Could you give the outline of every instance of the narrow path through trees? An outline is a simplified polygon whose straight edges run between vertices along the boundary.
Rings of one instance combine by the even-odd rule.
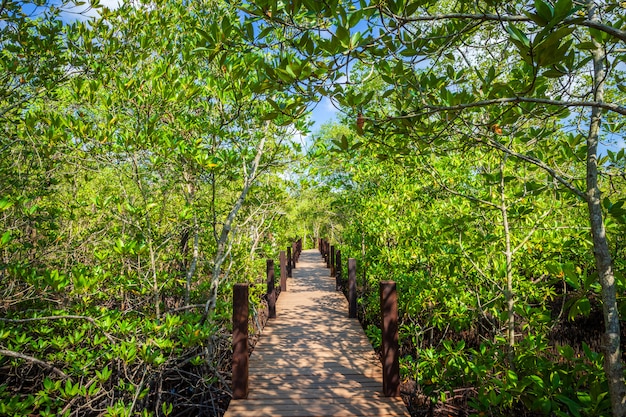
[[[298,267],[293,272],[294,277],[289,279],[286,292],[282,292],[277,303],[277,318],[269,321],[250,359],[249,395],[246,400],[232,400],[224,417],[258,416],[410,416],[400,398],[391,398],[382,396],[382,372],[380,363],[358,321],[348,318],[348,305],[344,296],[335,290],[335,278],[330,276],[316,250],[303,251]]]

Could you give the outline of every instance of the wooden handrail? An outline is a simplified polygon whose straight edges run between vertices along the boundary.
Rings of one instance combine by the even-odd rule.
[[[280,251],[279,259],[280,265],[280,284],[281,292],[286,291],[287,291],[287,265],[286,252],[284,251]]]
[[[357,313],[356,280],[356,259],[352,258],[348,258],[348,291],[349,313],[349,318],[357,318]]]
[[[379,285],[380,297],[380,305],[382,324],[382,354],[383,376],[383,394],[388,397],[396,397],[400,395],[399,358],[398,327],[398,314],[396,284],[394,281],[381,281]]]
[[[293,277],[293,272],[292,274],[293,266],[292,268],[293,263],[292,252],[292,246],[287,246],[286,255],[286,259],[287,265],[286,263],[287,277],[289,278]]]
[[[382,329],[382,353],[381,358],[383,370],[383,394],[388,397],[396,397],[400,395],[399,353],[398,330],[398,312],[396,283],[392,281],[381,281],[379,285]],[[249,284],[238,283],[233,286],[233,350],[232,375],[233,399],[247,399],[249,388],[249,351],[248,331],[249,309]],[[338,291],[343,284],[341,276],[342,272],[341,251],[336,249],[323,239],[318,239],[320,253],[327,255],[327,265],[331,270],[331,276],[335,276]],[[276,297],[274,260],[266,259],[266,276],[267,290],[266,297],[268,304],[268,318],[276,318]],[[347,294],[349,309],[348,318],[357,318],[356,277],[356,262],[355,258],[348,258],[348,283]],[[302,248],[300,240],[280,253],[280,260],[281,292],[286,290],[288,265],[298,257]]]
[[[247,398],[248,394],[249,368],[248,335],[249,297],[249,285],[246,283],[236,283],[233,288],[233,336],[232,343],[233,347],[232,370],[233,399],[242,399]]]
[[[267,291],[266,293],[268,305],[268,318],[276,318],[276,299],[275,280],[274,259],[266,259],[266,275]]]
[[[232,343],[233,350],[232,367],[232,391],[233,399],[243,399],[247,398],[249,390],[249,336],[248,332],[249,324],[249,284],[245,283],[236,283],[233,287],[233,311],[232,322],[233,326]],[[275,281],[274,260],[266,259],[266,277],[267,291],[265,295],[268,305],[268,318],[276,318],[276,302],[277,296],[275,286]],[[281,291],[286,291],[287,269],[287,257],[285,251],[280,251]],[[298,245],[294,244],[294,253],[297,257],[301,248],[301,239]],[[290,253],[291,247],[287,247]]]
[[[336,290],[341,290],[342,284],[342,263],[341,250],[336,249],[335,254],[335,264],[334,273],[336,286]]]

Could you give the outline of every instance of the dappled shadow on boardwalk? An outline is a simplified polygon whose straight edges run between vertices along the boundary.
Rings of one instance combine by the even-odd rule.
[[[335,279],[330,276],[318,252],[311,250],[303,252],[292,278],[288,279],[286,292],[281,294],[277,303],[277,318],[269,321],[250,359],[250,392],[247,400],[232,400],[225,416],[303,416],[409,416],[400,398],[387,398],[382,396],[382,380],[380,364],[357,319],[348,319],[348,307],[344,296],[335,290]]]

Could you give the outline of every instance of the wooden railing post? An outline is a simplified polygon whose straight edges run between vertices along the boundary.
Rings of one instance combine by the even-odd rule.
[[[266,274],[267,290],[268,312],[268,318],[276,318],[276,302],[275,279],[274,260],[270,259],[266,259]]]
[[[328,265],[328,262],[330,254],[330,244],[326,239],[325,242],[325,259]]]
[[[248,295],[249,293],[248,284],[236,283],[233,288],[233,331],[232,340],[233,346],[232,369],[232,387],[233,399],[245,399],[248,395],[248,375],[249,371],[248,338],[248,324],[249,306]]]
[[[326,261],[327,265],[327,268],[331,269],[332,258],[334,255],[334,246],[333,246],[328,243],[327,245],[328,249]]]
[[[382,319],[382,354],[383,376],[383,394],[388,397],[396,397],[400,395],[399,356],[398,333],[398,314],[396,284],[394,281],[380,281],[380,304]]]
[[[297,242],[297,251],[296,262],[300,261],[299,260],[299,258],[302,252],[302,238],[300,238]]]
[[[335,277],[335,266],[336,250],[334,245],[332,246],[331,247],[331,253],[329,265],[330,269],[330,275],[331,277]]]
[[[334,270],[336,281],[336,290],[340,290],[341,289],[342,281],[342,269],[341,254],[341,250],[336,250],[335,255],[335,266]]]
[[[291,278],[293,275],[292,271],[293,267],[292,247],[288,245],[287,250],[287,277]]]
[[[287,266],[286,255],[285,251],[280,251],[280,282],[281,292],[283,292],[287,290],[286,284],[287,278]]]
[[[295,241],[292,244],[292,269],[296,269],[297,259],[298,258],[297,245]]]
[[[356,287],[356,259],[352,258],[348,258],[348,290],[349,312],[349,318],[357,318],[357,310]]]

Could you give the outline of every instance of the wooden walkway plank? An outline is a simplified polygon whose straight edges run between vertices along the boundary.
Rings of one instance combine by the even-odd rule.
[[[249,394],[247,399],[232,400],[224,417],[314,417],[347,416],[410,416],[401,398],[383,397],[382,392],[382,368],[379,360],[357,320],[348,318],[348,303],[342,293],[335,291],[335,278],[331,277],[319,253],[315,250],[307,250],[302,253],[293,277],[288,279],[286,292],[281,293],[276,304],[277,317],[268,322],[250,358],[249,365]]]

